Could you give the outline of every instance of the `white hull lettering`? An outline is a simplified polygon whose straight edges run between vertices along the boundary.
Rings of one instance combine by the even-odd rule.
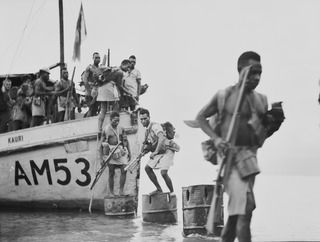
[[[39,167],[32,159],[29,163],[32,176],[33,184],[35,185],[39,185],[38,176],[42,176],[46,174],[48,185],[53,185],[52,177],[48,159],[45,159]],[[61,158],[57,159],[53,159],[54,169],[55,173],[63,173],[64,175],[63,179],[57,178],[56,183],[63,186],[68,185],[71,181],[72,174],[70,170],[67,166],[68,160],[65,158]],[[80,169],[79,167],[81,173],[81,177],[77,177],[75,183],[80,186],[88,186],[91,182],[91,176],[89,172],[90,165],[89,161],[84,158],[76,158],[75,163],[81,166],[81,162],[84,166]],[[32,184],[25,171],[22,167],[19,161],[15,161],[15,185],[18,186],[20,180],[24,180],[28,186]],[[31,177],[31,175],[28,176]]]

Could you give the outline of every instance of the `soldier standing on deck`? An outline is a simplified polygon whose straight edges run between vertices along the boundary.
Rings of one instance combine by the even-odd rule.
[[[34,96],[32,102],[32,116],[30,128],[31,127],[42,125],[45,119],[46,113],[45,106],[46,108],[47,97],[54,94],[54,88],[53,86],[49,86],[48,87],[47,82],[49,79],[50,72],[48,68],[41,68],[39,72],[40,77],[35,81],[34,86]]]
[[[6,78],[3,82],[1,87],[0,94],[0,133],[3,133],[8,131],[9,126],[11,109],[13,104],[13,102],[10,97],[9,92],[11,88],[11,80],[10,80]]]
[[[93,64],[90,64],[86,69],[82,75],[82,80],[85,87],[85,92],[86,102],[89,107],[89,109],[86,115],[84,116],[88,117],[97,115],[99,104],[97,101],[98,89],[98,80],[102,72],[101,68],[99,66],[100,60],[100,56],[98,52],[94,52],[93,55]]]
[[[123,86],[122,84],[124,91],[125,91],[121,97],[121,106],[126,109],[130,108],[131,111],[134,111],[139,100],[139,98],[141,87],[141,75],[139,70],[135,68],[136,61],[136,57],[132,54],[129,58],[129,60],[131,64],[129,69],[125,76],[124,75]]]
[[[78,108],[78,111],[81,112],[81,108],[79,102],[74,86],[74,83],[72,82],[68,79],[69,75],[68,71],[66,68],[62,70],[62,76],[61,80],[56,83],[55,86],[55,92],[60,94],[57,94],[58,114],[57,122],[61,122],[64,121],[65,113],[68,103],[67,96],[68,98],[68,92],[70,92],[71,86],[72,84],[73,86],[72,93],[69,94],[69,98],[72,100],[70,110],[71,110],[70,115],[70,119],[73,120],[75,119],[75,106],[79,107]]]

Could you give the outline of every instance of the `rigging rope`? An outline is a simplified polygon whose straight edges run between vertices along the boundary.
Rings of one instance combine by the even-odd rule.
[[[33,0],[33,2],[27,19],[26,23],[24,27],[18,43],[18,45],[16,49],[10,65],[9,68],[7,76],[10,74],[12,67],[17,55],[19,49],[22,42],[23,37],[25,33],[27,27],[30,20],[34,5],[35,1],[36,0]]]

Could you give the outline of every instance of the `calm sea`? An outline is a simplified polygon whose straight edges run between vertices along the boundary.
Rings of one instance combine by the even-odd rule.
[[[84,212],[1,212],[0,217],[1,229],[0,241],[25,241],[40,242],[50,241],[54,242],[67,241],[129,241],[133,242],[148,241],[182,241],[186,242],[201,241],[215,241],[211,238],[199,237],[183,238],[182,233],[183,228],[182,218],[181,189],[176,189],[176,193],[178,198],[178,225],[162,225],[146,223],[142,222],[141,213],[141,203],[139,206],[138,216],[133,219],[111,219],[101,214],[91,214]],[[253,215],[252,227],[253,241],[320,241],[320,194],[319,196],[320,177],[284,176],[271,176],[259,175],[257,179],[255,188],[257,204],[257,208]],[[152,187],[146,186],[142,186],[142,193]]]

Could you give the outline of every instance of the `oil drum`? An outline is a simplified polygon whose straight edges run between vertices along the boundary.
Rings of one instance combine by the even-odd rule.
[[[176,196],[175,194],[165,193],[155,193],[157,194],[150,195],[146,194],[142,196],[142,211],[143,221],[146,222],[150,222],[162,224],[173,224],[177,222],[177,201]]]
[[[183,219],[183,234],[186,236],[190,234],[200,234],[204,235],[208,233],[207,232],[205,227],[207,220],[207,216],[209,212],[213,195],[214,185],[210,185],[195,185],[187,187],[182,187],[182,197]],[[223,222],[224,217],[223,212],[223,198],[222,189],[219,189],[218,204],[218,212],[217,210],[219,216],[215,224],[215,235],[219,236],[223,227]]]

